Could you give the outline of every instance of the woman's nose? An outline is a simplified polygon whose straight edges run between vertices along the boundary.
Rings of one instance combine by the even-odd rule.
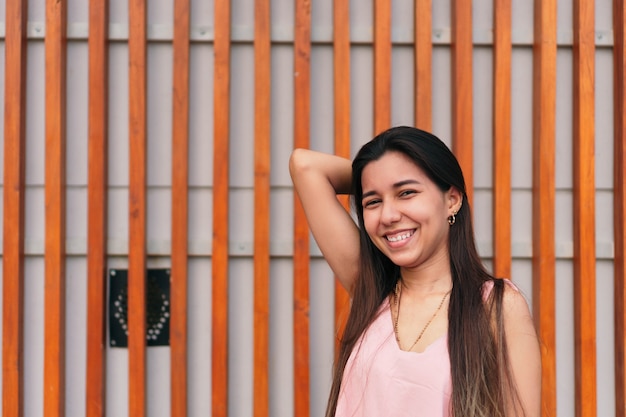
[[[391,224],[396,222],[400,220],[401,214],[396,205],[391,202],[385,202],[382,207],[381,220],[383,224]]]

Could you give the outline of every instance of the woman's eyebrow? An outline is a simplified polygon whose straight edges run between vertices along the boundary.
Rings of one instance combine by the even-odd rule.
[[[411,184],[420,184],[420,182],[416,180],[412,179],[406,179],[408,180],[403,180],[395,183],[393,184],[393,188],[398,188]],[[365,192],[362,196],[362,200],[366,198],[376,194],[376,191],[371,191]]]
[[[369,191],[367,192],[362,195],[362,200],[366,198],[376,194],[376,192],[374,191]]]
[[[413,184],[419,184],[421,183],[417,180],[412,179],[408,179],[406,180],[400,181],[393,184],[394,189],[395,188],[398,188],[406,185]]]

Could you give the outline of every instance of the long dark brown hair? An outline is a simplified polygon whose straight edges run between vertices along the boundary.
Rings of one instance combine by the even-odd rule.
[[[444,193],[454,186],[463,194],[462,208],[456,215],[456,222],[450,228],[448,246],[453,289],[450,298],[448,318],[448,338],[452,383],[451,411],[455,417],[487,417],[508,416],[507,410],[521,410],[509,367],[502,315],[503,282],[493,277],[486,271],[476,250],[469,203],[467,199],[464,178],[457,159],[445,144],[432,134],[412,127],[400,126],[385,131],[363,146],[353,161],[352,195],[360,231],[360,271],[352,289],[352,305],[340,343],[339,354],[334,367],[331,391],[326,416],[333,417],[335,413],[345,366],[358,340],[375,318],[384,299],[391,294],[400,276],[399,267],[391,262],[372,242],[365,230],[363,217],[361,176],[365,166],[390,151],[400,152],[410,158]],[[494,281],[493,289],[486,303],[483,296],[484,283]]]

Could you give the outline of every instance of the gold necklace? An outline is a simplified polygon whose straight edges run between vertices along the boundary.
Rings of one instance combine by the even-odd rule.
[[[398,330],[398,324],[400,308],[401,288],[401,282],[402,281],[398,280],[394,292],[394,303],[396,307],[396,315],[394,321],[394,331],[395,335],[398,345],[401,348],[400,340]],[[416,339],[411,346],[407,351],[411,351],[414,347],[419,341],[422,337],[426,330],[437,315],[441,309],[446,299],[451,292],[451,290],[445,293],[439,305],[436,310],[432,316],[418,335]]]

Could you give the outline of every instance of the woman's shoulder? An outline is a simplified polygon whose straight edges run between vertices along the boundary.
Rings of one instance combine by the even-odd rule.
[[[495,286],[502,287],[503,294],[511,293],[518,294],[522,295],[519,289],[509,278],[492,278],[482,283],[482,288],[483,296],[485,300],[489,298]]]
[[[501,287],[502,297],[501,296],[503,309],[505,316],[514,317],[531,317],[528,301],[522,292],[510,279],[504,278],[492,278],[484,283],[482,288],[484,301],[487,301],[490,297],[495,286]]]
[[[521,291],[510,279],[504,278],[493,278],[483,283],[483,296],[486,302],[488,300],[495,286],[501,287],[502,297],[502,306],[505,317],[516,319],[523,318],[530,319],[531,315],[528,302],[525,296]]]

